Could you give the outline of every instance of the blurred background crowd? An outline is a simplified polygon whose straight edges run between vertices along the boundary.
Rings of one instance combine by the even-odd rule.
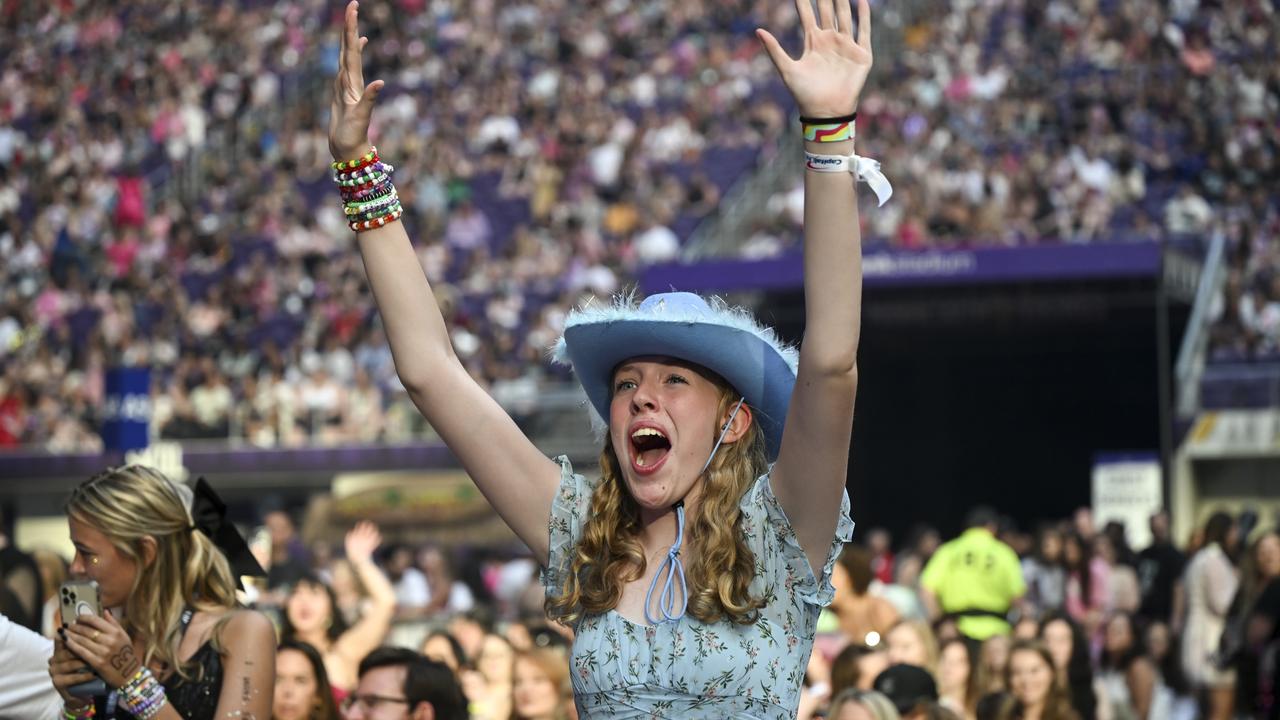
[[[872,527],[846,548],[834,570],[835,601],[823,614],[805,681],[801,718],[827,717],[827,703],[849,688],[882,690],[905,718],[918,708],[946,709],[959,718],[1008,718],[1011,706],[1057,708],[1041,718],[1189,720],[1193,718],[1275,717],[1280,624],[1280,516],[1214,514],[1185,541],[1174,541],[1166,514],[1151,517],[1149,544],[1132,548],[1119,522],[1097,527],[1088,509],[1028,531],[988,509],[973,508],[966,531],[948,540],[932,527],[919,526],[903,539]],[[276,718],[307,717],[316,693],[331,693],[339,704],[355,685],[360,658],[384,645],[408,648],[449,665],[467,699],[471,719],[572,718],[570,630],[546,621],[538,568],[524,552],[456,545],[408,545],[383,541],[376,527],[361,522],[339,544],[311,540],[286,509],[270,510],[250,535],[252,548],[269,574],[248,586],[246,599],[274,619],[282,637]],[[53,634],[58,586],[67,574],[67,561],[52,551],[38,550],[28,558],[11,548],[2,549],[4,615],[46,634]],[[323,661],[311,668],[310,697],[291,684],[289,666],[312,647]],[[896,664],[917,667],[918,681],[886,685],[881,674]],[[1028,682],[1018,662],[1042,665],[1044,683]]]
[[[100,449],[104,369],[120,366],[152,367],[153,426],[160,438],[241,440],[262,447],[407,440],[424,431],[403,397],[327,173],[326,111],[340,5],[324,0],[169,0],[0,2],[0,447],[27,445],[62,453]],[[675,259],[737,181],[774,161],[793,110],[751,31],[757,26],[788,27],[790,8],[763,0],[589,3],[537,0],[511,3],[398,0],[371,4],[361,15],[371,42],[368,75],[388,80],[373,134],[394,166],[410,229],[465,364],[500,398],[525,398],[563,376],[544,359],[570,305],[626,287],[649,264]],[[1120,240],[1198,243],[1213,232],[1228,238],[1231,272],[1217,312],[1213,343],[1216,358],[1272,357],[1280,345],[1280,262],[1276,254],[1280,90],[1275,2],[955,0],[910,17],[904,5],[879,9],[899,43],[877,55],[877,79],[860,106],[861,152],[881,160],[897,188],[897,200],[864,220],[867,247],[911,250]],[[796,185],[764,204],[736,252],[759,258],[796,247],[802,198]]]

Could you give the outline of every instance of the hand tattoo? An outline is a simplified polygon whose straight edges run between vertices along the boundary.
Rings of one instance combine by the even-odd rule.
[[[127,678],[135,672],[139,664],[131,644],[126,644],[114,655],[110,659],[110,663],[112,667],[123,674]]]

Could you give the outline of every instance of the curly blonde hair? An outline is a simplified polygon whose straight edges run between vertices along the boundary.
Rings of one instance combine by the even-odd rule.
[[[741,531],[742,519],[739,502],[751,484],[767,470],[764,435],[754,420],[739,441],[722,445],[703,477],[701,500],[686,518],[685,535],[691,561],[685,566],[688,585],[688,614],[707,624],[725,618],[737,624],[752,624],[766,601],[750,595],[749,586],[755,574],[755,558]],[[619,460],[608,436],[600,456],[601,480],[593,491],[589,514],[559,593],[547,598],[545,606],[549,617],[570,625],[586,614],[602,613],[617,607],[625,584],[643,577],[647,566],[644,549],[638,538],[641,528],[640,509],[625,486]],[[720,390],[718,418],[726,418],[741,397],[722,380],[708,373]]]
[[[231,609],[237,605],[236,582],[225,556],[202,531],[193,530],[184,490],[159,471],[143,466],[134,465],[102,472],[76,487],[66,505],[67,515],[104,533],[120,553],[134,562],[138,569],[126,606],[125,629],[143,640],[143,664],[149,664],[154,660],[176,670],[182,677],[190,679],[189,670],[177,662],[179,644],[182,636],[181,615],[186,606],[203,610]],[[156,544],[156,556],[150,564],[144,563],[143,538],[152,537]],[[231,617],[229,613],[214,627],[214,648],[221,651],[217,641],[222,624]]]

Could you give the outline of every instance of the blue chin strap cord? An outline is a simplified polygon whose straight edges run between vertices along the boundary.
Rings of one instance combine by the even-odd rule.
[[[683,499],[674,504],[677,520],[677,532],[676,539],[654,577],[646,594],[644,610],[646,621],[653,625],[681,619],[686,614],[687,602],[687,585],[683,565],[679,557],[683,539],[685,513]],[[708,468],[745,399],[742,396],[724,425],[711,453],[699,474],[700,477]],[[661,613],[661,618],[655,617],[650,611],[652,596],[659,580],[665,575],[665,579],[658,601],[658,608]]]

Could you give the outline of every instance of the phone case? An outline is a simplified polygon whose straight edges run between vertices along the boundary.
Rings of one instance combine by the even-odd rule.
[[[61,619],[64,626],[73,624],[79,615],[103,615],[102,611],[99,585],[94,580],[71,580],[62,584],[60,591],[60,601]]]
[[[94,580],[69,580],[60,587],[60,605],[61,619],[64,626],[74,623],[79,615],[102,615],[101,599],[99,585]],[[93,697],[106,695],[108,691],[104,681],[99,678],[66,688],[69,695],[80,697]]]

